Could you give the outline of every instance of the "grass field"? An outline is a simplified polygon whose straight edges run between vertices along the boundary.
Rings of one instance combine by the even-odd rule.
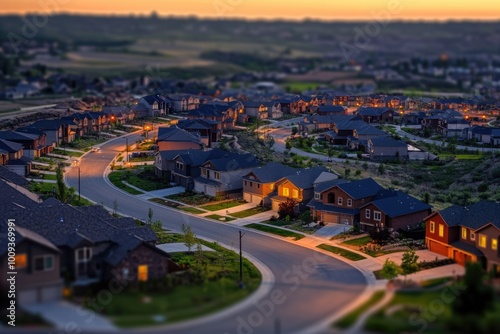
[[[84,153],[69,151],[58,149],[54,149],[52,153],[55,154],[68,156],[73,157],[81,157]]]
[[[217,211],[226,209],[241,205],[246,203],[245,201],[237,200],[230,200],[232,201],[221,202],[216,204],[212,204],[201,206],[201,208],[202,208],[209,211]]]
[[[357,261],[361,260],[366,259],[366,257],[350,251],[337,247],[325,244],[321,244],[317,246],[316,247],[327,251],[341,256],[353,261]]]
[[[109,180],[117,187],[133,195],[138,195],[143,193],[129,186],[128,186],[122,182],[123,180],[123,172],[113,172],[108,175]]]
[[[269,209],[258,207],[254,207],[256,208],[252,208],[245,210],[241,211],[232,213],[229,214],[232,216],[238,218],[244,218],[255,215],[256,214],[264,212],[269,210]]]
[[[236,219],[229,216],[223,216],[215,214],[213,214],[211,215],[206,216],[206,218],[214,219],[214,220],[227,222],[235,220]]]
[[[299,240],[305,237],[304,236],[304,235],[290,231],[276,228],[269,226],[258,224],[252,223],[244,226],[246,227],[258,230],[264,232],[270,233],[284,237],[294,238],[294,240]]]
[[[363,246],[372,241],[371,237],[370,236],[367,236],[359,238],[349,240],[344,242],[342,242],[342,244],[351,246],[355,246],[360,247],[358,246]]]

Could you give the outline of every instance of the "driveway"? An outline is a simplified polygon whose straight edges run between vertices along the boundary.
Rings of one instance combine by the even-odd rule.
[[[57,301],[55,302],[35,303],[23,307],[24,309],[33,314],[38,314],[57,329],[66,330],[71,327],[75,332],[88,331],[117,331],[117,328],[107,319],[87,309],[82,308],[81,306],[64,301]]]
[[[321,228],[315,232],[314,231],[313,236],[320,237],[328,239],[341,233],[351,228],[351,226],[347,227],[345,225],[341,224],[327,224],[327,225]]]

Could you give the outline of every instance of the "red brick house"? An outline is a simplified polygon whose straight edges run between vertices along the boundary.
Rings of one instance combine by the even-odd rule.
[[[429,250],[448,257],[463,265],[467,262],[473,262],[477,261],[483,264],[486,269],[500,273],[500,255],[498,245],[500,237],[500,203],[486,201],[482,201],[467,207],[463,207],[455,205],[430,215],[425,219],[426,225],[426,244]]]

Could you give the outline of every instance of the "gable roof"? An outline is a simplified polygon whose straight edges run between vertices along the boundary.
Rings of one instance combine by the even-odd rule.
[[[249,179],[248,175],[252,174],[256,177],[259,182],[266,183],[275,182],[284,177],[293,174],[296,170],[295,168],[289,167],[276,162],[271,162],[263,166],[251,170],[251,172],[242,177],[245,179]]]
[[[400,191],[388,190],[383,189],[372,202],[366,205],[372,204],[374,205],[387,215],[392,218],[431,209],[431,206],[407,194]]]
[[[406,148],[408,146],[405,142],[393,139],[393,138],[388,136],[386,137],[378,137],[370,138],[369,141],[376,147],[402,147]]]
[[[201,145],[200,137],[192,133],[180,128],[176,126],[172,126],[168,127],[158,127],[158,141],[182,142],[188,142],[197,143]]]
[[[211,159],[207,160],[204,165],[209,163],[213,166],[216,171],[230,171],[250,168],[259,166],[261,164],[254,155],[248,153],[246,154],[239,154],[227,152],[229,153],[223,157]]]
[[[0,179],[2,179],[12,183],[16,185],[24,187],[28,185],[29,181],[25,178],[5,167],[0,165]]]
[[[481,228],[490,223],[500,229],[500,203],[489,201],[482,201],[467,207],[465,207],[454,205],[438,212],[445,221],[448,226],[464,226],[475,230]]]
[[[360,180],[346,183],[339,184],[338,187],[354,199],[359,199],[374,196],[378,194],[380,190],[383,190],[384,188],[371,178],[368,178]]]
[[[338,185],[349,182],[344,179],[334,179],[336,180],[332,180],[319,183],[315,184],[314,189],[314,191],[320,193],[324,191],[332,188],[337,185]]]
[[[17,245],[26,240],[28,240],[36,243],[55,252],[60,253],[59,249],[52,243],[48,240],[42,236],[34,232],[16,225],[15,232],[15,244]],[[2,220],[0,223],[0,240],[8,240],[8,223]],[[3,241],[0,245],[0,256],[7,254],[8,248],[8,243]]]
[[[393,109],[384,107],[360,107],[357,112],[359,115],[364,116],[380,116],[385,113],[389,111],[393,111]]]
[[[312,188],[314,185],[314,181],[324,172],[329,172],[325,167],[316,166],[318,167],[307,168],[301,169],[296,170],[293,174],[287,176],[282,180],[287,180],[292,183],[299,188],[303,189]]]

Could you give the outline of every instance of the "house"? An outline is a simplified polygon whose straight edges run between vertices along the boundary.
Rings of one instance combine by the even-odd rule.
[[[202,142],[205,147],[212,147],[214,142],[218,142],[221,138],[222,133],[219,129],[220,125],[220,122],[209,119],[200,118],[198,119],[192,119],[178,120],[177,127],[186,131],[194,134],[198,136]]]
[[[132,109],[132,108],[124,106],[103,106],[102,108],[102,112],[106,114],[111,124],[112,123],[119,124],[123,124],[128,123],[128,122],[133,120],[135,116],[135,114]],[[168,113],[168,109],[166,112]]]
[[[192,110],[199,108],[200,104],[199,98],[197,96],[186,94],[170,94],[172,95],[168,95],[168,99],[171,101],[173,109],[176,112],[184,112]]]
[[[448,118],[443,120],[442,118],[440,126],[443,136],[448,137],[453,137],[462,138],[463,136],[464,130],[469,128],[471,123],[463,118]]]
[[[243,181],[243,199],[250,203],[259,204],[261,203],[266,206],[271,206],[271,201],[270,196],[275,193],[276,188],[274,184],[287,175],[291,175],[297,171],[296,169],[278,163],[272,162],[264,166],[255,168],[242,177]]]
[[[500,130],[500,128],[495,128],[480,126],[474,126],[465,130],[466,132],[467,139],[476,141],[483,144],[489,144],[493,142],[491,141],[495,142],[495,137],[498,138],[498,130]]]
[[[0,131],[0,139],[1,139],[16,143],[21,144],[23,148],[23,154],[26,158],[30,159],[38,157],[45,154],[49,153],[49,148],[46,144],[46,134],[42,131],[33,129],[29,132],[8,131]]]
[[[186,190],[194,190],[194,178],[201,176],[201,166],[207,161],[211,159],[217,159],[226,156],[229,152],[219,149],[215,149],[206,151],[189,149],[188,150],[159,151],[156,153],[155,164],[156,177],[160,177],[165,178],[177,186],[181,186],[186,188]]]
[[[378,193],[376,197],[371,202],[360,207],[360,230],[370,232],[386,229],[390,229],[397,230],[401,229],[406,230],[412,228],[418,227],[431,212],[431,206],[411,196],[400,191],[390,190],[386,190]]]
[[[392,123],[394,118],[395,111],[393,109],[384,107],[360,107],[356,113],[361,116],[364,122],[369,123]]]
[[[148,95],[141,98],[138,103],[144,106],[147,110],[147,116],[154,117],[164,115],[168,115],[172,107],[171,101],[167,98],[158,94],[153,95]]]
[[[405,142],[397,140],[387,136],[388,137],[376,137],[368,139],[366,150],[372,160],[385,160],[404,159],[408,159],[408,146]]]
[[[329,130],[334,128],[335,124],[356,119],[361,120],[360,116],[352,115],[327,115],[323,116],[319,115],[309,115],[304,117],[302,121],[299,122],[299,132],[304,133],[302,132],[310,133],[320,131],[324,131]]]
[[[274,119],[283,117],[283,113],[281,109],[281,105],[279,102],[273,101],[269,101],[271,102],[263,102],[264,106],[266,106],[268,111],[268,118]]]
[[[203,145],[202,141],[199,135],[189,132],[176,126],[172,126],[168,127],[158,127],[158,139],[157,143],[159,151],[178,150],[197,149],[202,149]]]
[[[1,240],[8,240],[9,227],[11,227],[14,234],[15,252],[14,258],[15,264],[15,268],[13,271],[9,266],[9,261],[8,242],[3,242],[0,246],[0,268],[5,273],[16,271],[16,302],[22,306],[30,303],[34,303],[58,301],[62,298],[63,280],[60,274],[60,250],[51,242],[39,234],[16,225],[15,219],[0,220],[0,236]],[[9,289],[7,280],[4,279],[0,281],[0,290],[2,295],[6,296]]]
[[[454,205],[441,211],[435,212],[425,218],[426,230],[426,244],[429,250],[448,257],[463,265],[468,262],[480,262],[486,270],[493,270],[496,274],[500,274],[500,256],[498,244],[500,237],[500,202],[482,201],[466,207]]]
[[[206,194],[214,197],[220,195],[236,194],[241,193],[243,187],[241,181],[242,177],[248,173],[252,169],[260,165],[256,157],[250,154],[239,154],[227,152],[225,156],[217,158],[211,158],[201,165],[201,176],[194,178],[194,191]]]
[[[360,208],[366,204],[370,203],[384,188],[372,179],[368,178],[366,179],[351,182],[339,181],[317,185],[314,189],[314,197],[307,205],[311,211],[311,216],[318,221],[327,224],[329,223],[342,224],[353,226],[359,224],[359,216]]]
[[[271,196],[271,206],[273,210],[278,211],[280,204],[285,202],[290,198],[297,201],[297,210],[302,211],[306,205],[314,196],[314,186],[319,183],[337,179],[339,177],[333,173],[329,173],[327,169],[323,167],[314,167],[310,168],[296,170],[293,174],[286,176],[279,180],[275,184],[276,189],[276,194]]]
[[[27,176],[31,171],[31,160],[25,157],[23,153],[23,145],[21,144],[2,139],[0,139],[0,165],[4,166],[10,170],[21,176]]]
[[[60,119],[53,119],[49,120],[39,120],[27,126],[15,129],[17,132],[30,133],[34,131],[40,131],[45,133],[46,137],[46,145],[54,147],[58,146],[64,142],[67,143],[72,142],[75,138],[75,130],[77,129],[77,125],[71,121],[64,120]]]
[[[323,136],[330,143],[334,145],[349,145],[353,148],[358,148],[359,145],[366,147],[366,143],[368,139],[376,137],[387,136],[387,133],[375,127],[360,120],[355,116],[344,116],[341,119],[339,115],[338,121],[332,122],[332,131],[325,132]]]
[[[58,276],[70,282],[72,287],[83,286],[94,283],[107,282],[113,275],[119,279],[133,280],[137,282],[164,278],[166,274],[179,270],[179,266],[171,260],[169,255],[156,247],[157,238],[149,226],[138,227],[133,218],[114,218],[101,206],[82,207],[78,208],[63,204],[53,198],[24,208],[18,207],[8,212],[0,212],[0,220],[15,219],[16,227],[25,229],[39,235],[48,241],[60,251]],[[56,258],[44,257],[43,261],[35,260],[31,265],[44,271],[57,270]],[[37,272],[29,273],[38,277]]]
[[[269,113],[268,108],[264,103],[260,102],[250,101],[245,101],[247,102],[243,102],[244,108],[244,113],[251,117],[258,119],[266,119],[269,117]]]

